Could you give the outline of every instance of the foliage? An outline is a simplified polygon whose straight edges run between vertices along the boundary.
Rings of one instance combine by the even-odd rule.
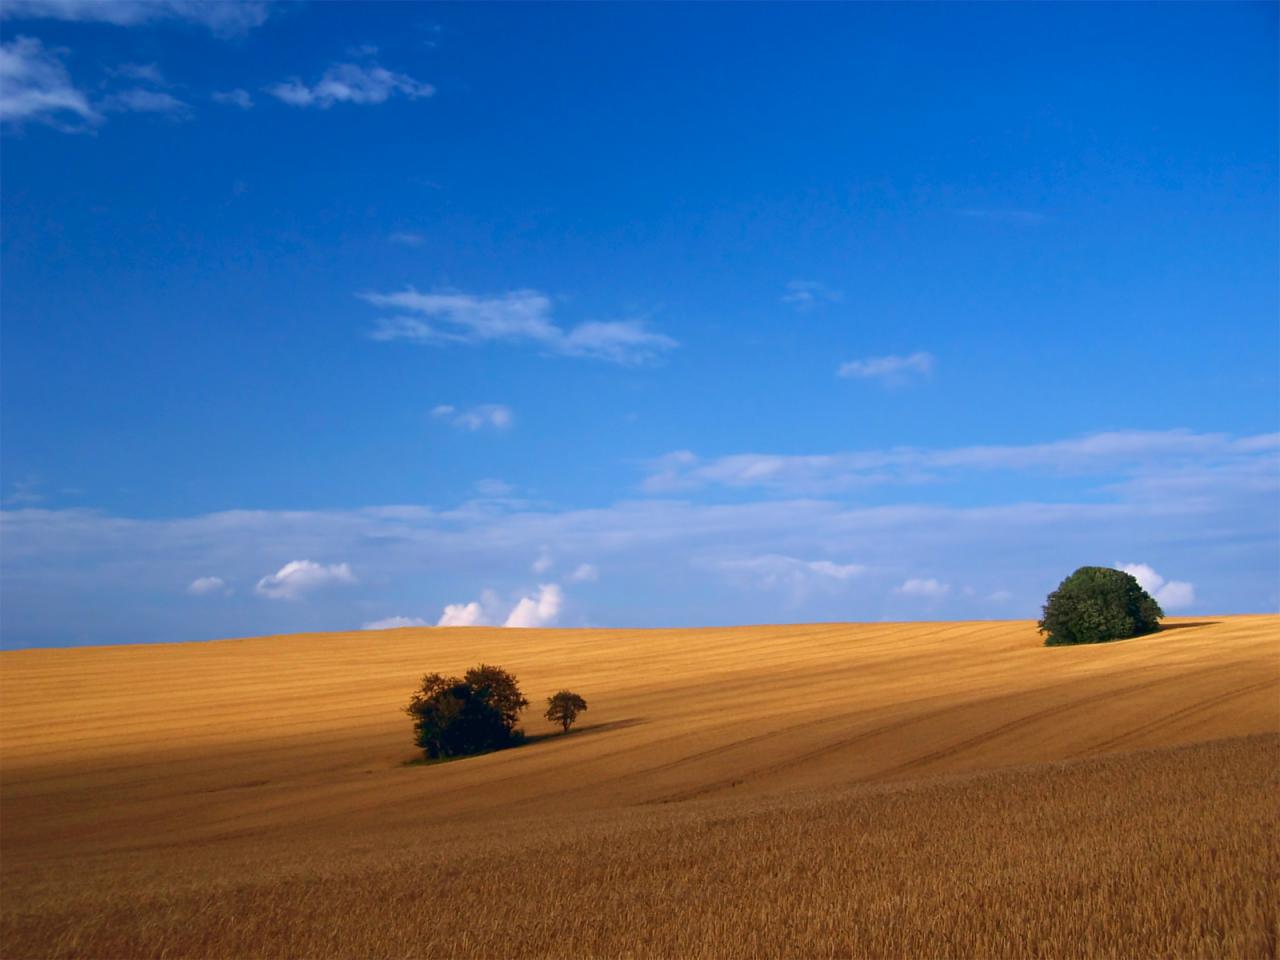
[[[544,715],[548,721],[561,724],[564,731],[568,731],[580,712],[587,710],[587,702],[579,695],[567,690],[562,690],[547,699],[548,707]]]
[[[415,742],[429,759],[468,755],[509,746],[519,741],[520,735],[516,728],[519,713],[528,703],[521,693],[514,676],[498,667],[483,664],[470,670],[461,678],[432,673],[424,676],[420,687],[413,695],[406,711],[414,720]]]
[[[1046,635],[1046,646],[1099,643],[1150,633],[1159,629],[1159,619],[1164,615],[1158,603],[1143,589],[1131,574],[1111,568],[1085,566],[1068,576],[1047,599],[1039,625],[1040,632]]]

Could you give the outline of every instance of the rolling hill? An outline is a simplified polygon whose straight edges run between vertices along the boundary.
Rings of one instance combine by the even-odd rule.
[[[1170,622],[1157,635],[1092,647],[1044,648],[1030,621],[762,626],[688,630],[416,629],[0,653],[0,834],[4,956],[478,955],[1095,955],[1099,953],[1275,955],[1280,746],[1280,616],[1235,616]],[[459,672],[482,661],[512,669],[534,706],[563,685],[583,693],[591,707],[567,737],[528,710],[527,746],[440,765],[418,765],[403,704],[423,672]]]

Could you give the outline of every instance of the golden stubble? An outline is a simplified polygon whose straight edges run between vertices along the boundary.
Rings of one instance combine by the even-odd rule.
[[[1280,714],[1280,617],[1187,619],[1154,636],[1096,647],[1043,648],[1031,622],[806,625],[658,631],[423,629],[0,654],[0,878],[3,882],[3,956],[541,956],[1275,955],[1277,749]],[[535,742],[515,750],[434,766],[405,766],[415,756],[403,704],[424,671],[460,672],[482,660],[513,670],[533,703],[568,685],[592,705],[569,736],[558,735],[531,709],[525,723]]]

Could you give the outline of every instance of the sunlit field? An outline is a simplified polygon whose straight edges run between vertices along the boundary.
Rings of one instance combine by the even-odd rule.
[[[1280,616],[1171,619],[1160,634],[1098,646],[1045,648],[1030,621],[768,626],[689,630],[413,629],[148,646],[19,651],[1,654],[3,777],[1,804],[4,956],[135,956],[1276,956],[1280,887]],[[567,736],[528,710],[526,746],[438,765],[417,765],[404,703],[424,671],[459,672],[483,660],[514,671],[534,706],[565,685],[584,694],[591,707]]]

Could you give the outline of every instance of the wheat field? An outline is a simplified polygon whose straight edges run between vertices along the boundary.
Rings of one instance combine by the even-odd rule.
[[[1158,635],[1091,647],[1044,648],[1030,621],[762,626],[688,630],[415,629],[0,654],[0,951],[6,957],[475,956],[1276,956],[1280,871],[1280,616],[1171,620]],[[514,671],[534,705],[563,686],[583,693],[591,707],[567,737],[528,711],[525,747],[444,764],[418,766],[403,705],[423,672],[460,672],[482,660]]]

